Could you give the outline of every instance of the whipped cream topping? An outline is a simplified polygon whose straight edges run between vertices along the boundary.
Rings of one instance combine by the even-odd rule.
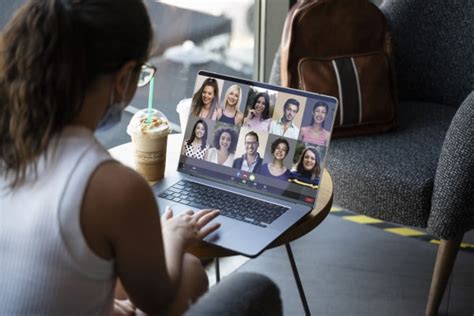
[[[160,136],[163,134],[167,134],[171,131],[171,127],[169,123],[165,120],[161,118],[153,116],[150,124],[147,123],[147,118],[145,117],[141,118],[140,121],[139,125],[137,127],[136,131],[140,131],[143,134],[147,134],[152,137],[153,136]]]

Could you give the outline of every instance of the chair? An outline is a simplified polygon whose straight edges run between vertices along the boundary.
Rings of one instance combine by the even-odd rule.
[[[247,316],[274,315],[275,316],[282,315],[282,304],[279,290],[275,283],[267,277],[260,274],[248,272],[238,272],[226,277],[223,280],[213,287],[194,304],[189,309],[185,315],[190,316],[224,315]]]
[[[387,19],[393,36],[400,105],[400,127],[396,130],[383,134],[332,140],[327,166],[334,179],[334,203],[359,213],[408,226],[427,228],[427,232],[441,239],[434,269],[426,311],[426,315],[436,315],[464,233],[474,227],[474,24],[472,20],[474,2],[469,0],[451,1],[433,0],[428,3],[420,0],[387,0],[380,6]],[[270,79],[274,83],[279,83],[279,57],[277,53]]]

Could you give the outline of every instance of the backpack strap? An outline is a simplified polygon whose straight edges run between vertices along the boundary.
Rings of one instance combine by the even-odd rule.
[[[281,85],[287,87],[288,87],[290,82],[289,77],[288,66],[290,54],[292,35],[293,22],[297,15],[302,11],[308,6],[314,3],[318,2],[318,0],[298,0],[298,2],[291,8],[286,17],[283,29],[280,49],[281,55],[280,61],[281,77]]]

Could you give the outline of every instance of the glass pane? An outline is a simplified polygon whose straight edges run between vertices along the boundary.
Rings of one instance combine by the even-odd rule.
[[[179,131],[179,117],[175,107],[181,99],[192,97],[196,75],[199,70],[206,70],[246,78],[252,78],[254,66],[254,6],[255,0],[235,0],[231,1],[213,0],[161,0],[156,1],[145,0],[155,32],[155,40],[158,44],[149,61],[157,69],[154,82],[154,88],[153,107],[163,112],[171,122],[174,130]],[[96,134],[102,143],[109,148],[130,141],[130,137],[124,132],[134,110],[148,107],[149,85],[138,89],[134,98],[124,114],[120,125],[107,132]]]

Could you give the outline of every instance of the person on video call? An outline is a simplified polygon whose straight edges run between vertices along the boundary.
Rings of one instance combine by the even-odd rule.
[[[301,133],[299,139],[302,141],[322,146],[326,146],[330,136],[330,132],[324,128],[324,124],[328,113],[328,105],[324,102],[320,101],[315,103],[313,107],[311,125],[307,126],[301,128]]]
[[[284,164],[284,160],[289,152],[290,148],[288,141],[281,138],[279,138],[272,142],[271,146],[272,162],[263,164],[260,170],[260,174],[267,176],[271,176],[280,180],[287,181],[290,175],[290,171]]]
[[[227,90],[225,94],[224,100],[224,104],[223,108],[219,108],[217,112],[217,120],[226,123],[241,126],[243,121],[243,113],[239,111],[241,100],[242,90],[240,86],[235,84],[235,85],[230,86]]]
[[[234,130],[230,128],[225,127],[217,129],[214,135],[214,148],[209,149],[208,154],[205,160],[226,166],[231,167],[234,159],[234,155],[236,148],[238,135]]]
[[[269,132],[280,136],[284,136],[290,138],[297,139],[299,132],[299,128],[293,124],[293,120],[299,110],[300,104],[296,99],[290,98],[284,103],[283,110],[283,116],[278,120],[272,121]]]
[[[291,172],[289,177],[289,181],[297,184],[304,185],[314,188],[317,188],[319,184],[320,178],[321,169],[320,164],[320,157],[318,151],[313,147],[306,147],[300,157],[295,170]]]
[[[120,121],[121,114],[134,95],[138,84],[144,86],[151,77],[144,80],[140,73],[152,69],[147,63],[153,35],[147,12],[142,0],[29,0],[16,13],[0,34],[0,96],[2,109],[0,113],[0,283],[2,287],[0,298],[0,315],[132,315],[137,308],[149,314],[182,315],[191,303],[207,290],[208,280],[199,260],[187,253],[188,249],[218,228],[218,224],[207,224],[219,214],[215,210],[189,211],[177,217],[168,209],[161,220],[155,197],[148,183],[136,172],[114,160],[94,136],[95,130],[110,128]],[[130,300],[114,300],[114,291],[120,280]]]
[[[206,78],[199,89],[193,96],[191,106],[191,114],[197,117],[210,119],[215,120],[217,116],[218,103],[219,97],[219,90],[216,79],[210,78]]]
[[[210,146],[207,144],[208,130],[208,125],[204,120],[200,119],[194,124],[192,131],[191,137],[185,141],[183,145],[182,154],[192,158],[200,159],[200,160],[204,159]]]
[[[244,140],[244,144],[246,152],[241,157],[234,160],[232,167],[238,169],[249,172],[259,173],[263,160],[257,151],[259,146],[259,141],[258,134],[250,130],[245,136]]]
[[[269,127],[271,122],[270,114],[270,99],[268,93],[262,92],[257,94],[252,104],[250,105],[247,116],[244,120],[244,126],[254,130],[258,130],[268,132]]]

